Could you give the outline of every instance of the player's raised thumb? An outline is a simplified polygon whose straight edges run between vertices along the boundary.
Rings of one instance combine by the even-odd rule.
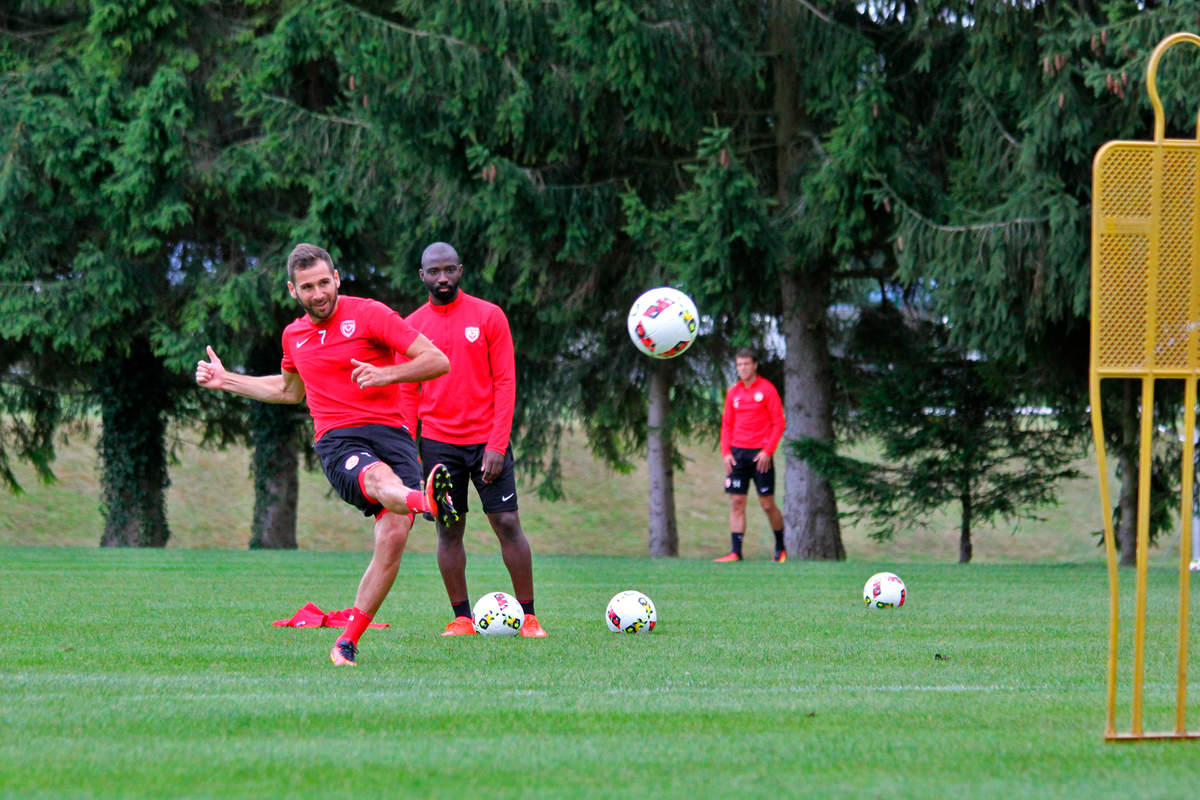
[[[219,361],[214,350],[211,345],[207,345],[206,348],[207,354],[209,357],[210,361],[216,362]]]

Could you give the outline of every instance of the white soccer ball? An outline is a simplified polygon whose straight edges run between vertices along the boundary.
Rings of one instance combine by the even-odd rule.
[[[518,634],[524,622],[525,613],[515,597],[504,592],[491,592],[482,596],[473,607],[473,614],[475,629],[479,634],[489,636],[514,636]]]
[[[628,332],[635,346],[643,353],[655,358],[667,359],[680,355],[694,342],[698,332],[698,314],[695,304],[685,293],[670,287],[658,287],[645,292],[635,301],[630,310],[627,322]]]
[[[902,579],[890,572],[881,572],[873,575],[869,578],[864,586],[863,593],[864,600],[868,608],[897,608],[903,605],[906,599],[906,586]]]
[[[651,633],[656,625],[657,617],[655,606],[645,594],[635,590],[625,590],[612,597],[607,606],[605,616],[608,627],[612,632],[637,633]]]

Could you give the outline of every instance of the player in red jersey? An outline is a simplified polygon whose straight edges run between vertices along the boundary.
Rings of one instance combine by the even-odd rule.
[[[420,276],[429,292],[429,301],[406,319],[447,354],[451,363],[448,376],[402,386],[406,420],[413,431],[420,419],[420,451],[423,464],[441,462],[449,469],[453,486],[452,503],[463,514],[467,513],[467,477],[476,487],[483,510],[499,540],[503,560],[510,574],[515,596],[526,614],[521,636],[542,637],[546,635],[535,614],[530,547],[520,524],[512,451],[509,443],[516,393],[514,347],[507,318],[498,306],[459,290],[463,268],[456,250],[441,241],[428,246],[422,256]],[[442,635],[473,634],[474,629],[465,573],[466,553],[463,541],[465,518],[451,524],[438,524],[438,563],[455,616]]]
[[[288,257],[288,289],[306,313],[284,328],[281,374],[270,376],[248,376],[226,370],[211,346],[207,348],[209,360],[198,361],[195,378],[198,385],[272,403],[299,403],[306,400],[315,425],[315,448],[331,483],[344,500],[375,519],[373,556],[359,584],[349,622],[330,653],[336,665],[356,665],[357,643],[393,585],[415,512],[435,513],[444,524],[452,524],[459,518],[452,504],[449,472],[439,464],[430,471],[424,492],[417,489],[421,476],[415,445],[400,412],[398,383],[426,380],[445,374],[449,368],[448,357],[386,305],[373,300],[339,294],[340,277],[325,249],[300,243]]]
[[[757,357],[751,349],[740,349],[736,355],[735,364],[739,380],[727,392],[722,419],[720,445],[726,473],[725,490],[730,499],[731,553],[713,560],[720,562],[742,561],[742,546],[746,524],[746,507],[749,484],[753,478],[761,506],[765,512],[775,537],[775,562],[786,562],[786,552],[783,539],[784,527],[782,515],[774,500],[775,473],[772,456],[784,432],[785,418],[780,398],[774,384],[757,374]]]

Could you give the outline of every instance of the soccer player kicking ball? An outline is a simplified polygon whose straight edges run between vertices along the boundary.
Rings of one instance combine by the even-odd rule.
[[[448,357],[391,309],[375,300],[339,295],[340,277],[325,249],[302,243],[291,252],[287,264],[289,292],[307,312],[284,328],[281,375],[249,376],[227,371],[211,347],[206,348],[209,360],[197,363],[195,378],[198,385],[272,403],[299,403],[306,399],[315,427],[315,447],[329,481],[344,500],[375,518],[373,555],[358,587],[348,624],[329,654],[334,665],[355,665],[359,640],[393,585],[415,512],[434,514],[441,525],[453,525],[459,517],[452,503],[450,473],[440,464],[430,469],[424,492],[418,490],[421,475],[413,436],[405,429],[400,410],[399,383],[426,380],[445,374],[449,368]]]
[[[420,420],[420,454],[423,463],[443,463],[451,473],[454,507],[464,515],[467,510],[467,478],[473,482],[488,520],[499,540],[503,561],[510,574],[515,596],[526,614],[520,634],[527,637],[547,636],[534,614],[534,596],[530,548],[520,523],[512,453],[509,444],[516,393],[514,347],[507,318],[498,306],[459,290],[463,268],[455,248],[440,242],[429,245],[422,255],[420,276],[429,292],[429,302],[410,314],[408,322],[440,347],[450,359],[450,374],[401,387],[408,427],[415,431]],[[455,617],[446,627],[443,636],[475,634],[465,574],[466,554],[464,545],[465,519],[438,522],[438,563]]]

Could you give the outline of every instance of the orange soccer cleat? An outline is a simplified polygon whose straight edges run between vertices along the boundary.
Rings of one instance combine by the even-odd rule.
[[[713,559],[714,562],[721,563],[726,563],[735,562],[743,560],[743,557],[737,553],[731,552],[724,556]]]
[[[357,650],[356,646],[352,641],[338,641],[331,650],[330,657],[333,664],[339,666],[345,665],[356,666],[356,656]]]
[[[537,638],[543,638],[548,636],[547,632],[542,628],[535,615],[531,614],[526,614],[519,635],[524,637]]]
[[[446,626],[442,636],[471,635],[478,635],[471,617],[457,616]]]
[[[426,502],[430,513],[434,515],[438,524],[447,527],[460,520],[460,514],[455,509],[451,498],[452,482],[449,471],[444,465],[439,463],[433,466],[428,475],[425,488]]]
[[[785,563],[787,560],[786,550],[778,550],[775,554],[772,560],[777,563]]]

